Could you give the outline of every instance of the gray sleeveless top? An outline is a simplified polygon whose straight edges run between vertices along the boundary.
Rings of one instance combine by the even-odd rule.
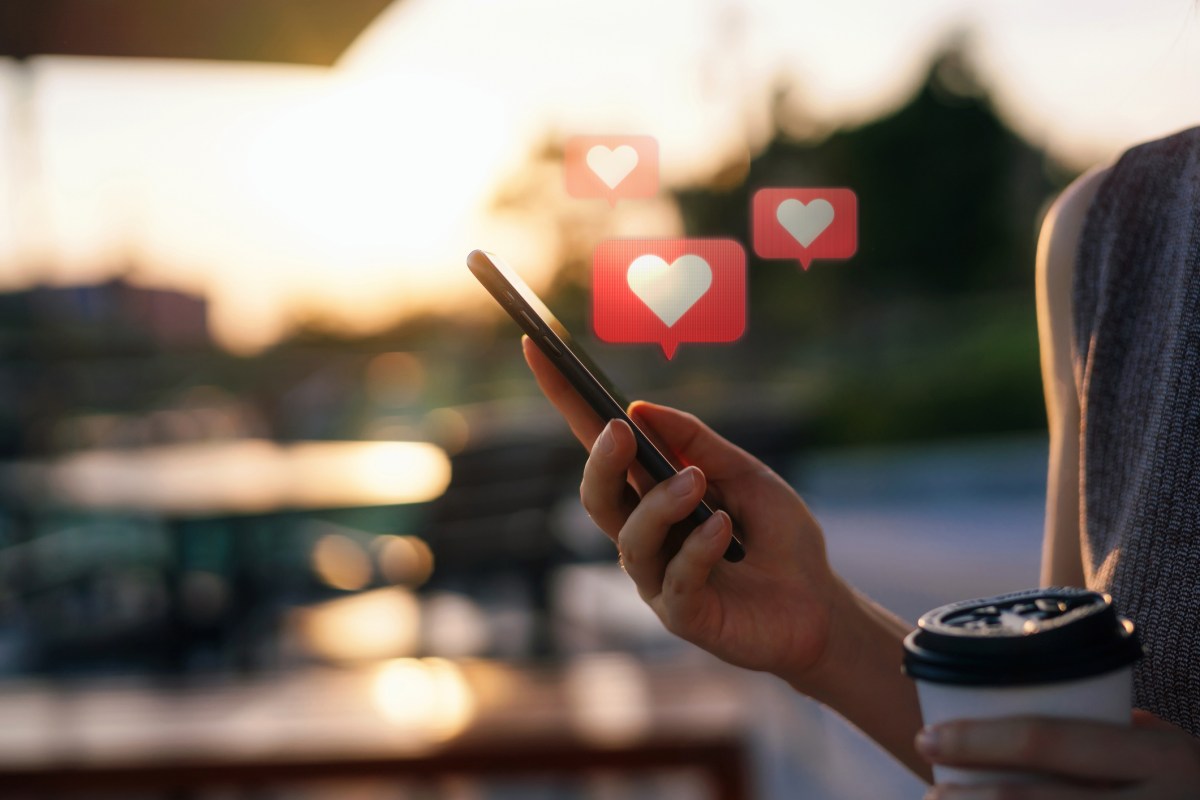
[[[1077,255],[1074,283],[1075,375],[1081,410],[1081,505],[1083,562],[1089,588],[1111,593],[1119,610],[1135,622],[1147,653],[1134,672],[1134,704],[1200,736],[1200,127],[1129,150],[1103,180],[1088,211]]]

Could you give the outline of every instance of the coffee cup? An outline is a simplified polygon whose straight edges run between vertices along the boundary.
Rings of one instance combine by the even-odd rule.
[[[905,637],[903,671],[916,682],[924,723],[928,726],[950,720],[1032,716],[1084,719],[1129,725],[1131,719],[1132,666],[1142,653],[1132,622],[1119,616],[1109,595],[1076,588],[1044,588],[950,604],[929,611],[920,618],[917,629]],[[935,782],[969,784],[1030,781],[1036,775],[934,766]]]

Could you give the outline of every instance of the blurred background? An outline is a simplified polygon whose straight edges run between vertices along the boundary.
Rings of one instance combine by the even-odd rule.
[[[1200,19],[1192,0],[817,2],[738,0],[585,3],[544,0],[176,0],[14,0],[0,10],[0,728],[0,785],[13,797],[264,798],[904,798],[921,796],[919,782],[839,720],[769,676],[736,671],[664,634],[615,564],[614,549],[577,506],[582,452],[536,389],[519,354],[517,330],[468,275],[463,257],[476,246],[496,251],[517,268],[627,394],[687,408],[769,463],[802,492],[825,528],[834,565],[862,589],[909,619],[942,602],[1036,585],[1044,496],[1045,438],[1033,296],[1034,237],[1049,200],[1075,176],[1132,145],[1200,122]],[[813,266],[749,258],[749,330],[734,345],[686,346],[668,363],[657,346],[603,346],[590,335],[591,248],[608,237],[725,236],[749,243],[750,196],[768,186],[848,186],[859,195],[860,249],[851,261]],[[608,133],[653,135],[659,141],[663,188],[655,198],[609,204],[566,197],[560,160],[566,137]]]

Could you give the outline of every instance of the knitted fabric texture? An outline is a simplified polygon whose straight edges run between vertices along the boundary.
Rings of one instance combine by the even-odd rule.
[[[1081,535],[1084,567],[1089,588],[1111,594],[1119,611],[1135,621],[1146,655],[1134,668],[1134,704],[1200,736],[1200,127],[1129,150],[1104,179],[1088,211],[1076,260],[1074,280],[1074,367],[1081,412]]]

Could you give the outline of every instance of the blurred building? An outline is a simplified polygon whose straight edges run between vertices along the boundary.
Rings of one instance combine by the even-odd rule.
[[[0,345],[6,353],[20,352],[23,346],[65,344],[85,340],[98,350],[141,344],[148,347],[183,348],[211,346],[207,317],[207,301],[201,297],[173,290],[141,287],[122,279],[114,279],[101,284],[63,287],[39,287],[0,295]]]

